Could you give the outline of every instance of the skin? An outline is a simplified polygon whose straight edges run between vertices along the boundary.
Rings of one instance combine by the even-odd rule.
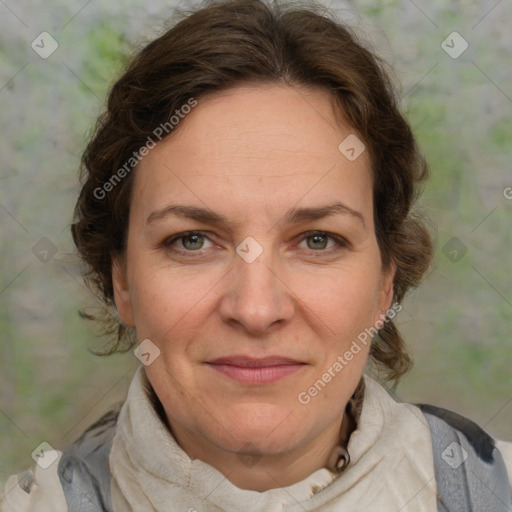
[[[185,453],[216,468],[238,487],[259,492],[296,483],[326,465],[332,449],[339,441],[344,410],[359,381],[368,357],[369,343],[306,406],[297,401],[298,394],[309,389],[348,348],[362,330],[373,325],[390,307],[393,295],[394,266],[383,270],[374,229],[370,161],[366,151],[350,162],[337,148],[355,130],[336,121],[329,94],[325,89],[271,84],[238,86],[204,97],[168,138],[159,143],[139,164],[135,177],[126,252],[112,262],[116,306],[125,324],[136,327],[139,342],[149,337],[162,353],[145,371],[164,408],[169,428]],[[270,384],[244,385],[213,370],[204,362],[234,353],[262,357],[278,354],[306,363],[298,372]],[[148,222],[149,215],[172,204],[191,205],[210,209],[228,218],[230,225],[216,225],[171,215]],[[363,219],[346,213],[288,225],[283,217],[289,209],[324,206],[338,201],[360,213]],[[235,250],[248,237],[254,237],[264,252],[249,264]],[[205,238],[181,238],[165,246],[172,236],[190,230],[202,230]],[[347,240],[339,246],[334,238],[306,234],[310,230],[326,231]],[[242,456],[261,456],[253,465]]]

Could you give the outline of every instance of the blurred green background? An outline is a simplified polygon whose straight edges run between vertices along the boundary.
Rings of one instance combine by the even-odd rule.
[[[89,2],[82,0],[45,2],[28,0],[22,4],[10,1],[0,3],[0,102],[1,122],[0,155],[0,487],[9,475],[33,464],[30,454],[43,440],[60,449],[70,442],[115,402],[123,399],[138,361],[131,353],[100,358],[89,352],[103,345],[94,327],[78,317],[78,308],[95,305],[84,289],[69,230],[72,211],[79,189],[77,175],[80,154],[97,115],[101,112],[108,87],[120,72],[128,54],[158,35],[177,3],[161,1]],[[413,371],[403,379],[394,393],[399,400],[437,404],[468,416],[499,438],[512,442],[512,227],[512,202],[503,191],[512,186],[512,30],[512,7],[509,2],[483,1],[365,1],[349,3],[321,1],[371,39],[378,52],[393,65],[402,86],[402,105],[430,164],[432,176],[420,203],[437,231],[436,263],[420,288],[409,295],[397,320],[416,362]],[[47,59],[40,58],[29,45],[44,30],[58,40],[59,49]],[[440,45],[455,30],[470,44],[459,58],[451,58]],[[37,258],[32,247],[39,243],[49,251],[46,263]]]

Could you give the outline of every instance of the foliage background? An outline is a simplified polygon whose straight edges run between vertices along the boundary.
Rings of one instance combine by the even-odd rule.
[[[0,226],[0,487],[12,473],[33,464],[30,454],[43,440],[58,449],[71,442],[115,401],[122,400],[138,362],[131,353],[100,358],[87,351],[102,346],[94,328],[78,317],[77,310],[92,303],[83,286],[69,230],[73,206],[78,193],[77,171],[80,155],[112,80],[118,75],[127,56],[160,33],[177,2],[158,0],[96,1],[79,0],[25,1],[1,0],[0,5]],[[403,106],[431,166],[432,176],[420,203],[438,232],[435,265],[422,286],[406,298],[398,322],[417,364],[393,392],[398,400],[437,404],[470,417],[497,437],[512,442],[512,321],[511,224],[512,203],[503,192],[512,185],[512,30],[512,4],[500,1],[364,0],[351,3],[321,1],[335,8],[343,19],[360,28],[394,67],[402,86]],[[59,49],[46,61],[38,56],[29,45],[44,30],[58,41]],[[469,42],[468,51],[454,60],[441,49],[441,42],[455,30]],[[33,255],[33,247],[44,236],[55,246],[56,254],[45,264]],[[447,243],[456,236],[468,250],[458,262],[451,262]],[[199,4],[181,1],[180,8]]]

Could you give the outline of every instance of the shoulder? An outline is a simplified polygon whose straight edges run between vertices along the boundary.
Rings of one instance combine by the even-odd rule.
[[[442,494],[454,499],[454,488],[466,489],[465,494],[471,495],[472,503],[477,503],[480,507],[493,503],[493,510],[504,510],[504,504],[511,505],[512,485],[512,444],[495,438],[473,421],[452,411],[426,404],[416,404],[424,414],[430,427],[436,476]]]
[[[1,512],[68,512],[68,504],[70,496],[79,482],[93,482],[99,486],[103,486],[109,483],[109,472],[108,459],[111,443],[121,404],[117,404],[113,408],[92,425],[72,444],[62,451],[49,451],[44,454],[54,461],[45,468],[37,464],[33,468],[12,476],[7,481],[1,503]]]
[[[2,501],[2,512],[68,512],[68,508],[58,473],[58,466],[62,456],[62,452],[58,451],[48,451],[45,455],[56,460],[51,465],[45,468],[36,464],[33,470],[27,470],[17,475],[13,475],[7,480]]]
[[[433,435],[439,435],[441,427],[446,431],[446,425],[462,434],[478,457],[484,462],[489,463],[493,461],[493,453],[496,446],[496,440],[491,436],[481,427],[471,420],[450,410],[427,404],[416,404],[427,417],[436,418],[437,422],[430,421],[430,427]]]
[[[508,442],[500,440],[496,440],[496,447],[501,454],[503,458],[505,465],[507,469],[509,484],[512,493],[512,442]]]
[[[477,511],[490,506],[492,510],[500,511],[512,506],[512,444],[496,439],[473,421],[452,411],[426,404],[417,404],[425,416],[429,424],[432,438],[434,461],[439,492],[446,500],[454,505],[460,503],[460,493],[466,495],[469,503],[475,504]]]
[[[490,435],[486,430],[471,420],[455,412],[432,405],[401,402],[393,397],[392,392],[385,388],[377,381],[365,375],[368,391],[365,395],[366,409],[364,402],[362,413],[363,425],[375,441],[385,440],[386,456],[393,456],[401,450],[405,454],[415,454],[414,469],[423,475],[435,473],[438,493],[451,497],[455,490],[469,486],[471,493],[484,495],[491,494],[502,496],[507,503],[512,490],[512,443],[499,440]]]

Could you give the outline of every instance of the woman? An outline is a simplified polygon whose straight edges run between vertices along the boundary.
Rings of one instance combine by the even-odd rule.
[[[350,30],[318,7],[270,6],[259,0],[215,1],[187,16],[136,55],[109,95],[108,106],[83,157],[84,181],[71,234],[89,270],[88,283],[104,300],[118,347],[132,344],[141,362],[121,410],[110,412],[65,451],[42,454],[56,461],[8,479],[4,511],[93,511],[357,511],[511,510],[512,444],[493,439],[471,421],[436,407],[397,403],[378,382],[362,372],[371,361],[388,380],[397,382],[410,366],[410,360],[393,320],[407,291],[418,285],[430,262],[433,248],[423,220],[414,213],[414,202],[428,171],[407,123],[398,110],[396,97],[381,61],[354,38]]]

